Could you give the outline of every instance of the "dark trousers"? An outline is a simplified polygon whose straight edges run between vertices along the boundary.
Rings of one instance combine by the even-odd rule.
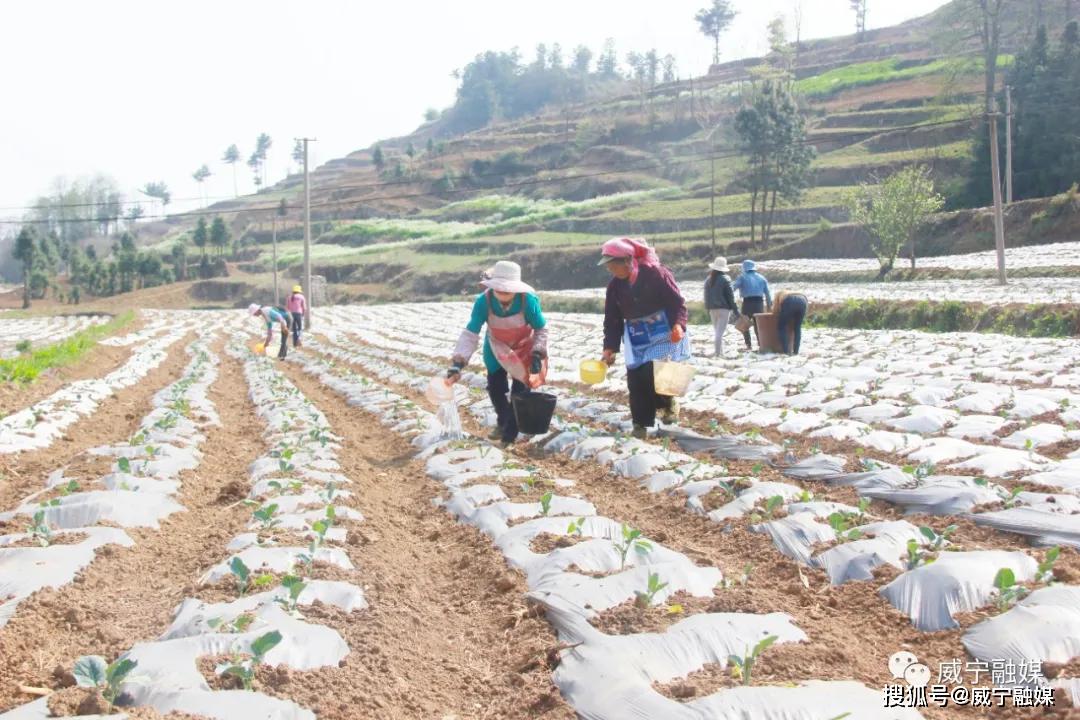
[[[760,342],[758,338],[758,332],[754,315],[757,313],[764,313],[766,308],[764,298],[760,296],[742,298],[741,314],[746,316],[751,320],[754,332],[754,336],[757,340],[760,348]],[[744,341],[748,350],[752,347],[749,329],[743,332]]]
[[[782,348],[784,353],[798,355],[801,343],[801,330],[808,306],[808,302],[805,297],[797,295],[784,297],[778,312],[777,326]],[[790,327],[793,331],[793,343],[789,348],[788,331]]]
[[[654,367],[651,361],[637,368],[627,370],[627,382],[631,414],[634,425],[645,427],[651,427],[655,425],[657,411],[671,408],[672,397],[657,395],[655,391],[654,378]]]
[[[505,369],[500,368],[497,372],[489,372],[487,376],[487,391],[491,402],[496,412],[498,426],[501,431],[503,442],[513,442],[519,434],[517,422],[508,393],[512,396],[525,394],[529,391],[523,383],[515,379],[510,383],[510,378]]]
[[[292,319],[291,329],[292,329],[293,344],[294,348],[299,346],[300,338],[303,322],[303,313],[297,312],[291,313]]]
[[[287,355],[289,332],[286,328],[281,331],[281,338],[278,356],[279,359],[285,359]]]

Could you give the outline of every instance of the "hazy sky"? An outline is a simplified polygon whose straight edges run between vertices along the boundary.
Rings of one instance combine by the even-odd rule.
[[[219,161],[226,147],[236,142],[246,160],[260,131],[272,136],[268,182],[278,181],[288,169],[293,138],[305,134],[319,139],[312,146],[315,164],[367,146],[378,139],[408,133],[420,123],[425,108],[451,105],[456,84],[450,74],[482,50],[518,47],[529,58],[538,42],[561,43],[566,57],[578,43],[598,50],[606,37],[615,37],[621,61],[627,51],[654,48],[677,56],[680,75],[702,74],[711,59],[711,42],[699,34],[693,16],[708,0],[670,0],[660,3],[619,0],[494,0],[418,1],[308,0],[304,3],[275,0],[94,0],[0,1],[0,88],[4,102],[0,125],[0,218],[21,214],[7,207],[28,205],[58,174],[72,178],[100,171],[114,176],[130,199],[146,181],[165,180],[176,200],[170,209],[192,208],[199,193],[191,174],[205,162],[215,174],[205,184],[209,197],[232,197],[232,171]],[[777,14],[790,15],[796,0],[735,0],[740,14],[722,42],[724,59],[763,53],[765,24]],[[805,38],[848,34],[854,28],[848,0],[802,0]],[[880,27],[918,16],[945,4],[945,0],[870,0],[869,26]],[[241,193],[254,189],[244,162],[237,164]]]

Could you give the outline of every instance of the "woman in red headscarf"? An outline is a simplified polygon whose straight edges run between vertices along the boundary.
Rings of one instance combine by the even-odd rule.
[[[662,411],[662,421],[669,424],[677,421],[679,408],[675,398],[656,395],[653,374],[653,360],[685,361],[690,358],[690,343],[686,333],[687,311],[685,302],[671,272],[661,264],[655,251],[643,239],[615,238],[603,244],[600,265],[605,266],[613,276],[607,288],[605,308],[603,361],[610,366],[622,346],[627,368],[627,382],[633,426],[633,435],[638,438],[645,438],[649,428],[655,426],[657,410]]]

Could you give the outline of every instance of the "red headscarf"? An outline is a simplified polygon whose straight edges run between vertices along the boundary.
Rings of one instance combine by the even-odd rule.
[[[660,261],[654,249],[642,238],[630,238],[624,237],[609,239],[602,247],[602,256],[618,258],[629,258],[631,267],[629,281],[635,284],[638,274],[639,264],[651,267],[660,266]]]

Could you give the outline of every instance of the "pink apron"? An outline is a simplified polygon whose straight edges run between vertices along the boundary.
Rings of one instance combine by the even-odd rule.
[[[544,383],[547,370],[547,359],[543,359],[540,374],[530,376],[529,369],[531,361],[535,331],[526,321],[524,312],[525,298],[521,295],[521,312],[507,317],[497,317],[493,311],[494,304],[500,302],[490,293],[488,299],[489,310],[488,322],[488,340],[496,359],[512,378],[527,384],[534,389]]]

